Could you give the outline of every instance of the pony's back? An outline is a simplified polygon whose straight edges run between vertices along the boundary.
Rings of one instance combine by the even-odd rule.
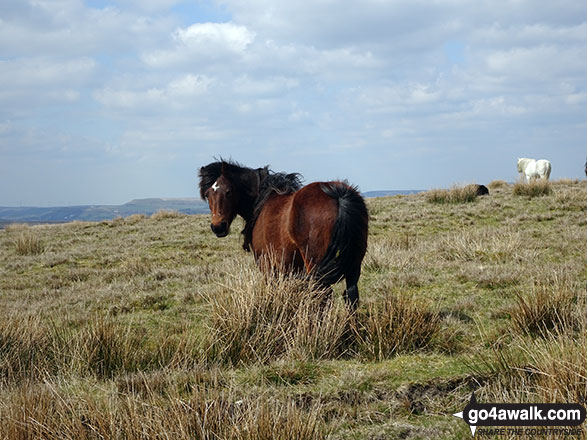
[[[549,179],[551,171],[551,165],[550,161],[543,159],[536,161],[536,169],[539,175],[543,178],[547,180]]]

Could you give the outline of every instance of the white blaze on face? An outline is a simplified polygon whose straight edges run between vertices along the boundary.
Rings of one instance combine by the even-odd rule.
[[[212,184],[212,188],[214,191],[215,193],[219,188],[219,186],[217,182],[214,182],[213,186]]]

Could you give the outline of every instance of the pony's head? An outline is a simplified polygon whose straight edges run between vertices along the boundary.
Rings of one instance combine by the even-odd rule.
[[[519,173],[523,173],[526,165],[527,163],[530,159],[524,158],[518,158],[517,165],[517,170]]]
[[[260,180],[263,176],[264,169],[255,170],[241,166],[234,162],[227,162],[223,160],[212,163],[200,169],[200,195],[203,200],[207,201],[211,212],[211,228],[217,237],[224,237],[228,235],[232,223],[236,215],[240,215],[246,220],[252,215],[253,203],[259,192]]]
[[[224,237],[228,235],[231,224],[237,214],[237,202],[235,197],[235,193],[232,182],[228,176],[221,174],[213,184],[205,191],[204,196],[208,203],[211,213],[211,228],[217,237]]]

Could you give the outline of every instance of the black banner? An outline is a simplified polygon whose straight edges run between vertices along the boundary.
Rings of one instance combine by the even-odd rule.
[[[473,392],[469,403],[462,412],[454,415],[463,419],[471,428],[473,435],[476,427],[483,426],[567,426],[575,427],[580,425],[585,421],[586,415],[585,407],[577,403],[513,403],[478,403]]]

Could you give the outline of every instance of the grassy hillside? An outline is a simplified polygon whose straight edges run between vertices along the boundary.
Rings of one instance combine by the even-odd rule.
[[[262,276],[242,248],[238,223],[229,237],[220,240],[210,232],[208,216],[160,212],[150,217],[139,215],[96,223],[85,222],[40,226],[10,225],[0,235],[0,439],[75,439],[92,438],[363,439],[472,438],[466,423],[450,415],[463,409],[474,389],[480,402],[578,401],[587,397],[587,182],[560,181],[536,192],[494,181],[490,196],[466,199],[426,193],[367,200],[371,218],[368,250],[360,282],[361,304],[356,319],[348,315],[340,297],[342,286],[336,286],[334,302],[321,307],[323,293],[304,280]]]

